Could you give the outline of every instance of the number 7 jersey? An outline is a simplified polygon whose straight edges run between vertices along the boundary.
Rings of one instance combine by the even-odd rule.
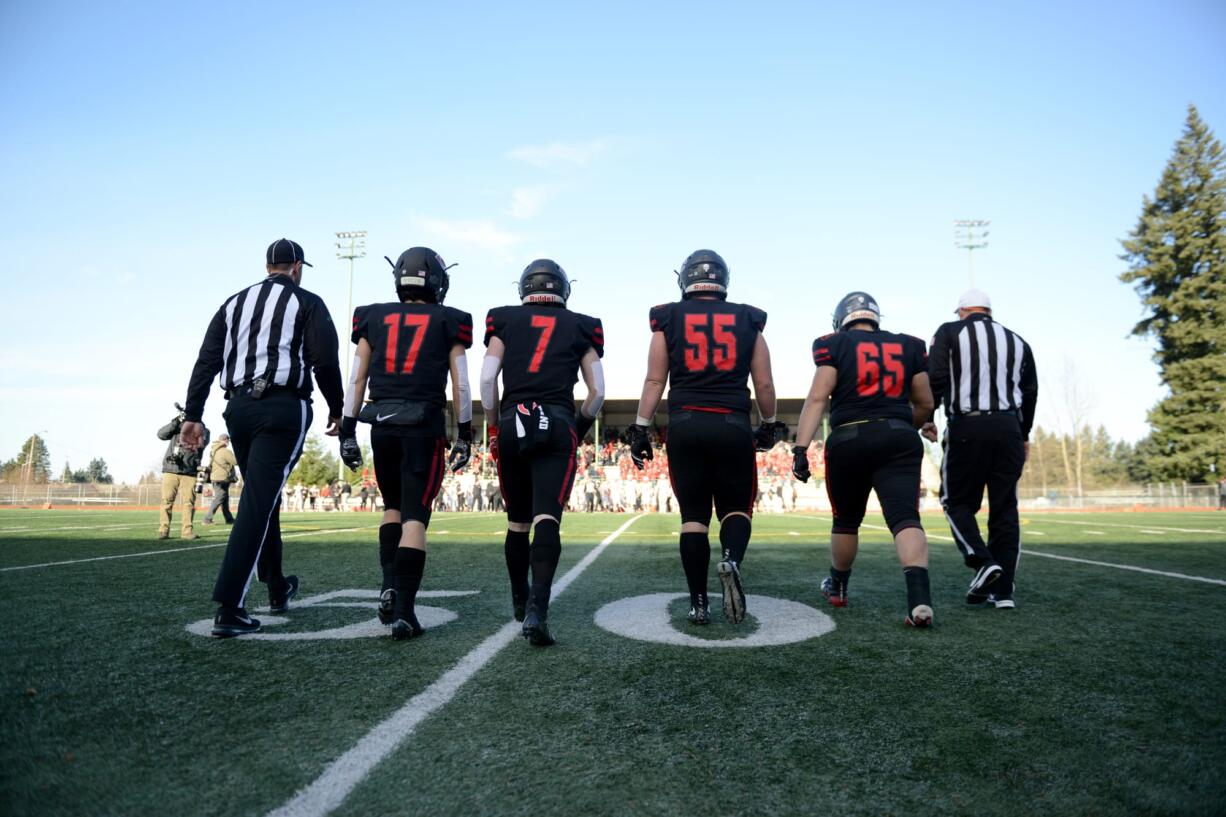
[[[767,316],[764,311],[746,304],[704,299],[693,299],[654,306],[650,312],[651,331],[664,333],[669,356],[669,411],[712,409],[749,413],[751,407],[748,380],[753,349],[758,335],[765,327]]]
[[[501,340],[505,348],[502,364],[503,395],[500,403],[506,408],[525,401],[561,407],[574,412],[574,387],[577,382],[581,360],[591,347],[603,358],[604,348],[603,326],[600,320],[562,307],[528,304],[492,308],[487,314],[485,346],[495,337]]]
[[[927,373],[927,351],[924,341],[909,335],[880,331],[864,331],[852,329],[823,336],[813,341],[813,356],[816,367],[829,366],[837,369],[838,378],[832,397],[831,426],[835,427],[854,421],[894,418],[911,422],[910,387],[914,375]]]

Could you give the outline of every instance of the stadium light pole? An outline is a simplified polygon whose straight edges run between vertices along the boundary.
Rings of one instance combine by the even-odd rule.
[[[975,273],[973,261],[974,250],[987,248],[988,244],[986,239],[989,234],[987,227],[991,224],[990,220],[967,219],[954,221],[955,233],[955,247],[968,250],[968,262],[970,287],[975,287]]]
[[[337,259],[349,261],[348,296],[348,306],[345,319],[342,324],[343,328],[348,326],[348,322],[352,315],[352,296],[354,263],[355,259],[362,258],[366,255],[365,239],[368,234],[364,229],[357,231],[340,231],[335,233],[336,239]],[[351,357],[348,353],[351,342],[351,332],[345,332],[343,336],[347,337],[345,359],[345,383],[348,384],[350,375]],[[344,480],[344,462],[338,462],[338,480]]]

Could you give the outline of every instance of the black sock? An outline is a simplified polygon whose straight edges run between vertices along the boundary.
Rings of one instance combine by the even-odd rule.
[[[396,549],[394,565],[394,580],[396,592],[395,613],[396,618],[408,620],[414,611],[415,598],[421,583],[426,555],[425,551],[407,547],[400,547]]]
[[[393,565],[402,532],[402,525],[398,523],[386,523],[381,525],[378,532],[379,544],[379,556],[382,573],[382,591],[392,587]]]
[[[560,557],[560,524],[550,518],[536,523],[530,550],[531,573],[532,577],[531,590],[531,602],[543,619],[547,613],[553,579]]]
[[[931,606],[928,569],[923,567],[912,566],[903,568],[907,589],[908,605],[910,611],[920,604]]]
[[[696,603],[698,594],[705,596],[707,592],[707,578],[709,570],[710,554],[709,534],[705,532],[681,532],[680,537],[680,553],[692,604]]]
[[[832,566],[830,569],[830,574],[837,588],[841,587],[845,589],[847,587],[851,573],[851,569],[845,570],[838,570]]]
[[[743,562],[750,539],[752,527],[750,519],[740,514],[735,514],[727,517],[721,522],[719,535],[724,558],[735,562],[739,565]]]
[[[504,543],[504,551],[507,569],[512,591],[513,603],[526,603],[527,599],[526,595],[529,579],[530,560],[529,555],[529,532],[508,530]]]

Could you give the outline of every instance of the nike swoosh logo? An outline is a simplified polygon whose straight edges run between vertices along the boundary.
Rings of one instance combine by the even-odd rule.
[[[250,618],[246,618],[236,617],[238,621],[244,624],[248,624],[248,625],[252,623],[252,620]]]
[[[381,422],[394,416],[399,413],[397,412],[387,415],[377,414],[376,419],[377,422]]]

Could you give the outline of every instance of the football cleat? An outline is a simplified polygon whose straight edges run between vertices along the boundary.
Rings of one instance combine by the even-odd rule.
[[[691,599],[691,607],[687,615],[687,619],[691,624],[698,625],[706,625],[710,623],[710,611],[708,598],[705,593]]]
[[[744,619],[746,612],[746,599],[742,586],[739,570],[736,562],[728,559],[720,561],[717,565],[717,569],[723,588],[723,610],[726,619],[734,624],[738,624]]]
[[[382,591],[380,595],[377,610],[377,615],[380,622],[385,625],[391,624],[395,619],[394,613],[396,596],[396,590],[389,588]]]
[[[259,632],[261,628],[260,620],[250,617],[244,608],[223,607],[218,608],[211,633],[214,637],[226,638]]]
[[[994,605],[995,609],[1015,609],[1016,605],[1013,599],[1009,597],[998,597],[994,595],[990,595],[988,598],[988,602]]]
[[[1003,569],[995,563],[988,563],[979,568],[968,589],[965,600],[969,604],[978,604],[987,600],[988,593],[984,590],[1001,576]]]
[[[933,612],[931,607],[927,605],[922,604],[916,606],[904,620],[906,626],[922,629],[932,626],[933,620]]]
[[[827,576],[821,581],[821,590],[822,594],[829,602],[833,607],[847,607],[849,603],[846,590],[846,585],[841,583],[836,587],[833,577]]]
[[[270,585],[269,598],[269,608],[270,612],[277,613],[288,611],[290,600],[296,596],[299,588],[299,580],[297,576],[292,575],[284,578],[284,586],[279,594],[273,594]]]
[[[417,637],[423,634],[424,630],[413,613],[409,613],[406,618],[399,618],[392,624],[391,635],[394,640],[406,640]]]
[[[521,635],[533,645],[541,647],[554,645],[556,640],[551,633],[546,619],[541,617],[535,609],[531,609],[526,612]]]

